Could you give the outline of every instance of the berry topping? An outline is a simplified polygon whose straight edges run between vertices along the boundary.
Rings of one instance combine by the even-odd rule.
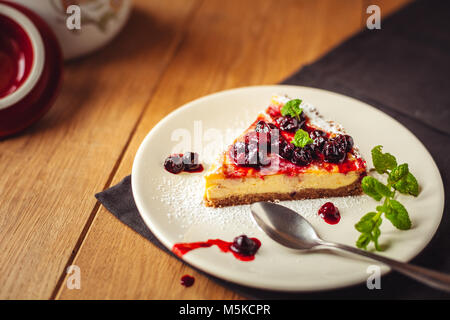
[[[165,169],[170,172],[176,174],[181,172],[184,168],[183,159],[182,161],[182,156],[175,154],[166,158],[164,165]]]
[[[254,146],[258,149],[259,149],[263,148],[267,150],[270,146],[270,140],[271,138],[270,133],[252,131],[244,135],[243,140],[244,143],[250,146]]]
[[[294,145],[290,143],[283,139],[284,140],[281,140],[279,147],[279,155],[283,158],[290,160],[294,151],[295,147]]]
[[[346,135],[344,136],[347,141],[347,152],[349,152],[353,149],[354,143],[354,141],[352,137],[348,135]]]
[[[320,153],[317,149],[317,147],[313,144],[307,144],[303,149],[308,153],[311,155],[312,159],[320,159]]]
[[[267,151],[263,150],[259,150],[258,153],[258,165],[263,167],[272,165],[271,164],[271,160],[269,156],[268,155]]]
[[[333,203],[329,202],[327,202],[319,209],[318,213],[320,217],[324,219],[327,223],[331,224],[335,224],[339,222],[340,220],[340,213],[337,207],[335,207]]]
[[[324,144],[323,151],[324,159],[326,162],[339,164],[343,162],[346,158],[347,154],[346,147],[344,146],[338,141],[333,140],[329,140]]]
[[[351,136],[347,135],[338,135],[332,140],[339,144],[341,148],[345,150],[346,152],[350,152],[352,150],[354,143],[353,139]]]
[[[281,130],[290,132],[294,132],[300,127],[297,119],[289,116],[285,116],[277,119],[277,123],[279,124]]]
[[[256,132],[260,133],[270,133],[271,129],[270,127],[265,121],[259,120],[256,125],[255,130]]]
[[[233,146],[230,154],[236,165],[253,167],[257,167],[260,165],[259,158],[259,152],[257,144],[249,144],[242,142],[236,142]]]
[[[327,136],[328,135],[324,132],[320,130],[315,130],[310,132],[310,137],[313,139],[320,137],[322,137],[326,138]]]
[[[272,124],[269,124],[274,127],[273,128],[271,127],[270,135],[270,139],[268,145],[269,151],[276,153],[278,153],[280,147],[280,143],[285,139],[281,136],[280,137],[280,133],[279,129]]]
[[[278,130],[278,128],[276,127],[277,126],[272,123],[268,123],[267,125],[269,126],[271,130],[275,130],[274,129]]]
[[[230,155],[236,164],[242,166],[248,166],[253,167],[266,166],[270,165],[270,161],[268,154],[271,149],[271,136],[269,132],[257,132],[253,131],[248,133],[243,136],[242,141],[236,142],[232,147]],[[264,127],[265,123],[261,121],[257,123],[261,123],[260,127],[261,131],[263,127],[270,129],[270,126]]]
[[[244,149],[242,149],[242,145],[237,143],[233,146],[232,150],[231,155],[236,165],[245,166],[256,166],[257,164],[257,151],[252,150],[252,152],[251,153],[248,149],[248,145],[244,145]]]
[[[327,137],[326,133],[320,130],[315,130],[310,133],[310,137],[313,139],[314,150],[320,153],[323,151],[323,148],[326,141],[328,140]]]
[[[273,153],[279,154],[279,149],[283,140],[282,138],[277,135],[272,135],[271,138],[270,142],[268,146],[268,150]]]
[[[234,239],[232,244],[230,247],[231,250],[241,255],[248,256],[252,256],[256,253],[259,248],[259,243],[258,243],[252,239],[247,237],[246,235],[240,235]]]
[[[320,160],[331,163],[340,164],[344,162],[348,153],[352,150],[354,143],[352,137],[348,135],[339,135],[329,139],[326,132],[319,130],[306,131],[298,129],[296,132],[302,131],[305,137],[301,137],[310,141],[303,146],[291,143],[281,134],[275,124],[259,120],[255,126],[255,131],[248,132],[237,142],[232,146],[230,154],[232,159],[237,165],[257,168],[270,165],[270,154],[274,153],[298,166],[307,166],[314,160]],[[299,126],[298,117],[284,116],[277,119],[280,129],[287,131]],[[306,119],[300,118],[303,124]]]
[[[198,160],[199,156],[198,153],[190,152],[188,152],[183,155],[182,159],[184,166],[184,170],[189,171],[191,171],[196,170],[200,168],[200,165]]]
[[[312,158],[310,151],[308,148],[295,148],[292,155],[291,160],[294,164],[301,166],[305,166],[311,163],[313,159]]]
[[[243,142],[239,141],[234,144],[233,144],[232,148],[232,152],[233,158],[234,159],[237,154],[244,153],[247,151],[248,151],[248,144],[247,144]]]

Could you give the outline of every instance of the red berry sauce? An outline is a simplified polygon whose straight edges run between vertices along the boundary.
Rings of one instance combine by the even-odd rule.
[[[248,238],[255,243],[255,251],[250,253],[246,252],[238,252],[232,248],[233,242],[229,242],[219,239],[210,239],[206,241],[202,242],[182,243],[178,243],[173,246],[172,251],[175,254],[180,257],[192,250],[200,248],[206,248],[215,245],[224,253],[231,252],[236,259],[243,261],[250,261],[254,260],[256,252],[259,248],[261,246],[261,242],[256,238]]]
[[[323,218],[326,223],[331,224],[333,225],[338,223],[339,222],[341,217],[338,209],[333,203],[329,202],[327,202],[319,209],[318,213],[321,218]]]
[[[189,287],[193,285],[195,281],[195,278],[189,275],[184,275],[181,279],[180,281],[181,285],[186,286],[184,287]]]

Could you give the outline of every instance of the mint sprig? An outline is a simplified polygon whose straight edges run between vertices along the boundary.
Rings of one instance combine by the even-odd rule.
[[[309,133],[301,129],[298,129],[295,134],[293,141],[292,139],[292,144],[293,144],[297,147],[303,148],[304,147],[308,144],[310,144],[314,142],[314,140],[310,138]]]
[[[302,102],[302,100],[298,99],[294,99],[285,103],[283,107],[281,109],[281,114],[284,116],[288,116],[297,118],[297,120],[300,120],[300,114],[301,114],[303,110],[300,106]]]
[[[411,228],[411,221],[407,210],[399,201],[394,199],[396,191],[405,194],[416,196],[419,194],[419,188],[417,180],[409,170],[408,164],[403,164],[397,165],[397,159],[391,154],[382,152],[382,146],[376,146],[371,150],[373,163],[376,171],[381,174],[388,174],[387,184],[383,183],[371,176],[367,176],[362,179],[361,185],[363,192],[379,202],[384,199],[383,204],[376,207],[377,212],[370,212],[363,216],[358,223],[355,224],[355,229],[361,233],[356,242],[358,248],[366,249],[372,241],[376,250],[381,251],[378,241],[381,232],[379,227],[382,222],[382,215],[391,222],[394,227],[401,230],[407,230]]]

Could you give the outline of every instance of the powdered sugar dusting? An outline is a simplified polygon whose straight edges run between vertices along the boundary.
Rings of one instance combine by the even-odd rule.
[[[163,177],[161,181],[157,184],[158,195],[154,195],[154,200],[159,200],[169,207],[167,214],[170,223],[176,221],[184,228],[188,228],[193,225],[215,226],[224,229],[231,225],[239,225],[245,228],[252,228],[254,225],[253,221],[244,213],[249,211],[248,205],[222,208],[215,208],[207,207],[203,204],[204,182],[202,174],[182,174],[172,177]]]

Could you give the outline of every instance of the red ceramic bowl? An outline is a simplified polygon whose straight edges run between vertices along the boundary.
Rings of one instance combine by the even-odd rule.
[[[31,11],[16,4],[0,0],[0,128],[0,138],[19,132],[34,123],[48,111],[57,95],[62,79],[62,57],[59,45],[53,33],[44,21]]]

